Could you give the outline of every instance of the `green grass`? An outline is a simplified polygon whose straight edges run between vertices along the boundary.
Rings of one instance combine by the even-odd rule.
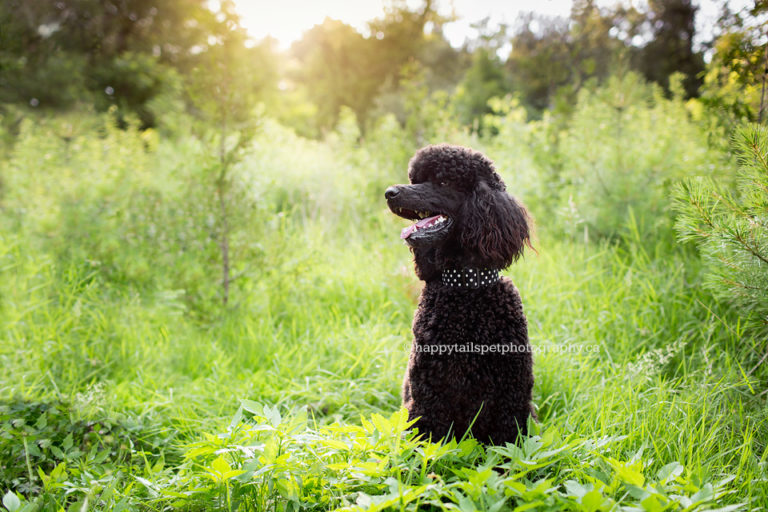
[[[399,409],[399,390],[408,355],[411,321],[420,286],[413,274],[409,252],[397,237],[402,223],[388,213],[380,196],[384,185],[405,180],[406,147],[395,138],[382,147],[383,135],[361,143],[335,134],[326,144],[301,140],[272,123],[263,128],[252,151],[237,168],[253,198],[234,233],[237,279],[228,308],[219,306],[217,251],[207,229],[201,163],[206,149],[192,138],[93,129],[88,120],[73,143],[56,139],[57,119],[43,119],[26,127],[4,166],[0,247],[0,401],[0,481],[8,510],[297,510],[302,509],[439,510],[652,510],[759,509],[768,505],[768,415],[761,341],[742,329],[739,317],[703,289],[699,256],[669,239],[647,240],[629,225],[622,241],[587,243],[564,235],[546,213],[530,205],[539,219],[537,249],[507,271],[522,293],[533,346],[585,347],[579,352],[538,351],[535,356],[535,400],[541,422],[521,445],[484,449],[471,440],[440,445],[416,440]],[[513,191],[517,180],[510,170],[502,170]]]

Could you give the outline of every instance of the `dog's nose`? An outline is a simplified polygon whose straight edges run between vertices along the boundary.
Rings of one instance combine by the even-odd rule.
[[[391,186],[386,189],[385,194],[385,198],[388,200],[393,198],[397,196],[400,192],[400,188],[396,186]]]

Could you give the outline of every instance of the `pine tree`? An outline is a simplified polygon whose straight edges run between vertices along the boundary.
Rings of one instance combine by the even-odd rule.
[[[768,129],[759,125],[751,125],[739,131],[734,140],[739,166],[735,191],[729,191],[708,178],[688,179],[679,184],[675,191],[675,205],[680,214],[676,226],[680,240],[694,241],[699,247],[709,267],[707,284],[718,297],[730,303],[762,333],[768,333]]]

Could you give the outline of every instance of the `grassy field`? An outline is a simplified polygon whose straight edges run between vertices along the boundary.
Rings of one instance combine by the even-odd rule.
[[[500,136],[482,139],[457,130],[437,131],[429,138],[474,145],[496,160],[510,190],[528,204],[537,222],[536,249],[506,272],[522,292],[535,353],[535,400],[540,422],[519,446],[483,448],[471,440],[434,445],[413,438],[400,407],[399,387],[409,352],[411,319],[421,285],[413,274],[409,251],[397,237],[403,223],[388,212],[382,197],[385,185],[406,180],[406,164],[415,144],[391,121],[361,141],[353,121],[344,123],[323,142],[304,140],[266,119],[237,169],[236,196],[231,197],[233,280],[230,304],[221,306],[216,214],[211,201],[209,147],[196,136],[114,129],[109,116],[83,115],[29,118],[4,154],[0,174],[0,363],[0,481],[7,510],[597,510],[756,510],[768,506],[768,413],[765,389],[764,342],[702,285],[705,269],[693,247],[676,244],[669,220],[659,224],[638,209],[625,209],[619,220],[609,204],[604,229],[620,224],[615,238],[589,232],[562,208],[572,191],[548,191],[546,122],[524,122],[510,113],[497,128]],[[673,122],[682,111],[637,108],[635,128],[661,134],[626,157],[628,162],[687,175],[726,164],[730,157],[703,143],[693,148],[699,128]],[[589,117],[596,107],[587,99],[573,127],[592,143],[619,151],[613,132]],[[603,152],[575,145],[576,130],[563,138],[564,169],[605,165]]]

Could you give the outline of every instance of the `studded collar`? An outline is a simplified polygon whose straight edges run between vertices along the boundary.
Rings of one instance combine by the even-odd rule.
[[[499,271],[490,269],[464,268],[462,269],[447,269],[442,271],[441,280],[445,286],[470,289],[475,289],[491,285],[497,282],[500,278]]]

